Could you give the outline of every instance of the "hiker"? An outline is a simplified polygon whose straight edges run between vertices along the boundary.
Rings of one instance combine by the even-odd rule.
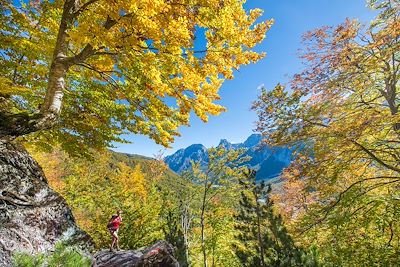
[[[122,216],[121,218],[122,210],[118,210],[116,215],[114,213],[108,223],[107,227],[112,237],[111,245],[110,247],[110,251],[112,251],[114,250],[114,246],[115,244],[118,251],[119,249],[119,245],[118,243],[119,239],[117,234],[118,232],[119,227],[122,221]]]

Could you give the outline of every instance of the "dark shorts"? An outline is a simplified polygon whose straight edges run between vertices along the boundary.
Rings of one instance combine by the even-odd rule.
[[[108,228],[109,231],[111,235],[116,235],[116,237],[118,232],[118,228],[116,229],[112,228]]]

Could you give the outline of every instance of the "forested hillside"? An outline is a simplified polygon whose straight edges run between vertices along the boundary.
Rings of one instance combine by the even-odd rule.
[[[65,198],[72,209],[79,226],[90,234],[98,247],[106,247],[110,244],[106,225],[111,215],[119,209],[124,210],[126,219],[124,223],[125,232],[120,236],[125,247],[135,248],[147,245],[163,236],[162,230],[158,222],[158,216],[161,211],[161,204],[159,200],[158,187],[161,180],[178,180],[179,177],[175,175],[164,166],[162,162],[141,156],[128,155],[110,151],[94,152],[92,159],[78,158],[72,158],[60,150],[56,150],[50,153],[33,152],[34,157],[44,168],[45,173],[50,185],[54,188]]]
[[[177,175],[170,171],[163,161],[135,155],[128,155],[111,151],[93,152],[91,159],[79,158],[72,158],[59,149],[49,153],[30,151],[43,167],[51,187],[55,188],[67,201],[73,212],[79,226],[92,237],[97,248],[103,248],[109,245],[110,239],[106,226],[109,217],[119,209],[124,210],[123,223],[120,234],[120,244],[123,249],[133,249],[150,245],[158,239],[165,239],[177,248],[176,256],[182,265],[198,266],[212,262],[218,266],[240,266],[241,260],[235,256],[235,248],[242,251],[247,241],[240,239],[241,233],[236,216],[241,203],[240,196],[256,187],[255,175],[251,175],[246,168],[240,166],[245,159],[240,157],[244,152],[240,150],[228,150],[222,148],[206,150],[209,163],[204,169],[200,161],[193,161],[192,171]],[[313,255],[299,249],[286,237],[290,250],[297,251],[296,257],[285,251],[280,260],[293,260],[299,264],[309,258],[314,261]],[[266,217],[260,234],[272,240],[279,234],[268,229],[268,222],[282,223],[274,217]],[[249,257],[258,250],[254,247],[250,250],[246,249]],[[272,202],[265,207],[272,214]],[[277,242],[274,252],[281,253]],[[249,239],[256,241],[256,236],[250,236]],[[262,198],[270,193],[265,191]],[[265,258],[265,262],[271,261]],[[255,222],[251,219],[250,224]]]

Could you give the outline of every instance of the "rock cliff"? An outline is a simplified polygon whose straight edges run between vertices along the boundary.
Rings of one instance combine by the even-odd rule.
[[[18,144],[0,140],[0,259],[0,266],[11,266],[11,254],[17,251],[22,251],[32,253],[44,252],[53,249],[56,242],[60,240],[66,240],[69,244],[73,244],[87,248],[91,247],[93,243],[90,237],[76,225],[70,209],[63,198],[57,193],[49,187],[47,181],[41,168],[22,146]]]

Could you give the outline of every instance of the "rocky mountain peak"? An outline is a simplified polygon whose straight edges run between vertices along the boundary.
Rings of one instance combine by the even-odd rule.
[[[243,144],[246,147],[253,147],[257,145],[261,142],[262,138],[262,135],[260,134],[253,134],[249,136]]]
[[[228,139],[221,139],[218,145],[219,148],[220,146],[226,148],[226,149],[230,149],[232,148],[232,144],[228,141],[226,140]]]
[[[257,174],[257,179],[269,179],[278,176],[284,168],[290,164],[292,157],[292,152],[289,148],[283,147],[278,147],[271,149],[270,147],[261,145],[262,135],[258,134],[251,134],[243,143],[233,144],[225,139],[221,139],[218,146],[222,146],[227,149],[236,149],[243,148],[245,151],[242,156],[249,156],[251,160],[243,164],[258,171]],[[180,173],[191,168],[191,161],[200,161],[200,165],[206,165],[208,162],[207,148],[201,144],[193,144],[186,148],[179,150],[173,154],[165,158],[165,161],[170,168],[177,173]]]

